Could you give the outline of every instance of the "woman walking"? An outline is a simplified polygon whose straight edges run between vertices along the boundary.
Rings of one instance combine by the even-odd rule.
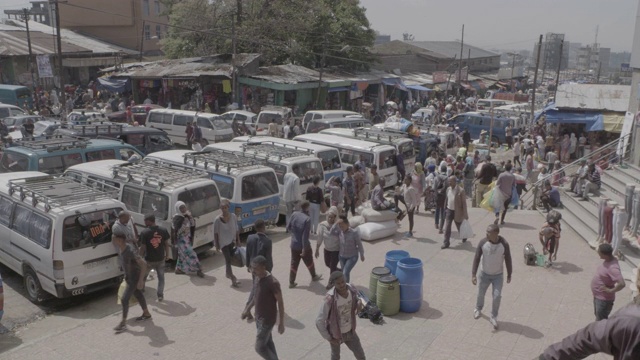
[[[339,258],[341,267],[345,277],[345,281],[349,282],[351,269],[353,269],[358,260],[358,255],[360,255],[361,262],[365,260],[364,255],[364,249],[358,231],[351,229],[346,215],[341,215],[337,223],[332,226],[331,235],[338,236],[340,240]]]
[[[342,208],[344,195],[342,187],[342,180],[338,177],[335,176],[330,178],[325,187],[330,193],[330,205],[333,207],[337,207],[339,216],[341,212],[340,209]]]
[[[423,194],[426,183],[426,179],[422,164],[420,162],[416,162],[414,171],[411,177],[411,184],[417,193],[418,199],[418,203],[415,207],[415,213],[419,213],[419,201]],[[406,197],[405,200],[406,202]]]
[[[428,174],[425,180],[426,184],[426,188],[424,192],[425,199],[424,200],[425,211],[434,211],[436,207],[436,197],[435,192],[433,189],[433,185],[435,181],[436,176],[435,170],[436,166],[431,164],[427,166],[427,170]]]
[[[324,242],[324,262],[331,272],[332,273],[338,270],[340,247],[340,240],[338,236],[331,234],[331,228],[336,222],[338,214],[338,207],[332,206],[326,213],[327,220],[319,224],[318,237],[315,254],[315,258],[318,259],[320,255],[320,248]],[[325,288],[330,289],[332,285],[330,280]]]
[[[324,200],[324,193],[322,189],[318,186],[320,180],[320,176],[314,176],[312,181],[312,185],[307,189],[305,198],[310,204],[311,233],[316,235],[319,222],[321,204]]]
[[[561,160],[564,164],[569,162],[569,152],[571,144],[571,139],[570,141],[569,135],[565,134],[561,143]]]
[[[175,205],[176,214],[174,215],[172,223],[172,230],[174,242],[177,242],[177,249],[178,256],[175,273],[178,274],[184,274],[196,272],[197,276],[204,277],[197,255],[192,246],[196,223],[191,214],[188,210],[184,202],[178,201]]]
[[[226,272],[226,277],[232,281],[232,286],[237,288],[240,285],[233,273],[231,263],[232,251],[234,248],[234,243],[238,246],[240,246],[240,242],[237,218],[234,214],[229,211],[230,203],[228,199],[222,198],[220,203],[221,215],[217,217],[214,223],[214,244],[217,251],[222,251],[225,260]]]

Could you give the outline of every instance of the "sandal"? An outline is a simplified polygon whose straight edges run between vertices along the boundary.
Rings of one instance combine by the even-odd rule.
[[[237,281],[233,281],[232,283],[232,287],[237,288],[239,288],[241,284]]]
[[[136,318],[135,321],[144,321],[152,318],[152,316],[150,315],[143,315],[141,316]]]

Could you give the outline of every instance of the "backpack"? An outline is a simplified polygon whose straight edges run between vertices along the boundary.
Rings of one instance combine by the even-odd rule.
[[[440,174],[436,177],[435,181],[436,189],[436,193],[439,195],[446,195],[446,190],[448,186],[447,181],[447,179],[445,175]]]

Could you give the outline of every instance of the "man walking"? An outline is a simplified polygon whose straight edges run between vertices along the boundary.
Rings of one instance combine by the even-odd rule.
[[[599,265],[591,282],[591,288],[594,298],[594,310],[596,321],[608,318],[613,306],[615,298],[615,293],[621,290],[625,287],[625,282],[622,276],[618,261],[613,255],[613,249],[610,244],[605,243],[598,246],[597,252],[600,258],[604,260],[602,264]]]
[[[273,269],[272,246],[272,240],[265,234],[266,226],[263,219],[257,219],[254,226],[256,233],[248,236],[246,244],[246,264],[248,272],[252,273],[253,282],[255,282],[255,275],[253,275],[251,264],[254,258],[261,256],[266,259],[266,270],[270,273]],[[252,319],[250,303],[252,305],[255,294],[253,286],[251,291],[244,310],[241,315],[241,319]]]
[[[191,122],[187,122],[185,130],[186,137],[188,150],[192,148],[193,128]]]
[[[297,204],[302,200],[302,196],[300,188],[300,179],[298,175],[299,169],[298,164],[293,164],[291,172],[287,172],[284,176],[283,183],[283,199],[286,205],[286,222],[287,230],[291,219],[292,214]]]
[[[349,166],[346,169],[347,176],[343,181],[343,186],[345,198],[344,201],[344,212],[348,213],[350,208],[352,216],[355,216],[355,210],[356,204],[355,206],[356,196],[356,189],[355,180],[353,176],[354,175],[354,171],[353,167]]]
[[[165,284],[165,263],[168,257],[170,247],[169,242],[170,236],[168,231],[163,227],[156,225],[155,220],[155,215],[151,214],[147,214],[144,219],[145,225],[148,227],[140,233],[140,245],[139,254],[144,257],[147,263],[147,271],[146,276],[152,269],[156,271],[158,279],[157,296],[159,302],[163,301],[163,292]]]
[[[267,259],[260,255],[252,259],[251,268],[256,279],[253,286],[254,297],[252,301],[248,306],[255,306],[257,333],[255,347],[256,353],[266,360],[277,360],[278,358],[272,336],[272,330],[277,321],[278,324],[278,333],[283,334],[285,330],[284,323],[284,306],[283,297],[279,281],[267,270]]]
[[[146,270],[146,263],[138,254],[137,250],[133,244],[127,242],[124,236],[115,234],[112,237],[112,241],[117,248],[122,260],[122,265],[124,272],[126,287],[121,297],[121,302],[123,310],[122,315],[122,320],[114,329],[117,334],[127,330],[126,322],[129,308],[129,301],[132,295],[136,297],[143,311],[143,315],[135,319],[138,321],[142,321],[152,318],[148,310],[145,298],[141,291],[144,287],[144,283]]]
[[[330,281],[335,286],[327,292],[323,304],[316,320],[316,327],[324,339],[330,342],[331,350],[331,359],[336,360],[340,359],[340,348],[342,343],[346,344],[348,348],[352,351],[356,359],[363,360],[366,358],[359,338],[356,332],[356,315],[361,309],[361,305],[358,299],[356,288],[352,285],[347,283],[343,275],[340,271],[335,271],[330,276]]]
[[[478,319],[481,315],[482,310],[487,289],[491,284],[493,298],[490,322],[495,330],[498,328],[497,318],[500,305],[503,282],[503,264],[506,265],[507,273],[507,283],[510,283],[512,272],[512,263],[509,245],[505,239],[499,235],[499,226],[495,224],[490,224],[487,229],[487,236],[478,243],[473,263],[472,272],[472,284],[477,285],[478,280],[476,276],[480,262],[482,266],[479,277],[480,282],[477,296],[476,307],[474,311],[474,319]]]
[[[491,161],[491,157],[487,155],[484,162],[481,167],[476,177],[476,205],[480,206],[484,196],[493,180],[497,175],[497,170],[495,166]]]
[[[300,207],[300,211],[293,212],[291,220],[287,226],[287,230],[291,235],[291,264],[289,282],[289,288],[294,288],[298,285],[295,281],[300,261],[301,259],[307,267],[309,271],[313,281],[318,281],[323,277],[316,274],[314,265],[313,254],[309,238],[310,232],[309,201],[303,201]]]
[[[513,193],[513,189],[515,185],[515,176],[511,173],[512,167],[512,163],[508,163],[504,165],[504,170],[498,177],[496,183],[496,190],[500,192],[504,200],[502,212],[502,215],[499,220],[500,212],[500,209],[496,209],[495,213],[495,217],[494,224],[498,224],[500,220],[500,224],[506,224],[504,220],[510,203],[511,203]]]
[[[120,235],[124,236],[127,242],[133,244],[137,249],[138,243],[138,234],[136,229],[131,219],[130,213],[125,210],[118,212],[118,220],[113,223],[112,230],[113,235]]]
[[[331,274],[337,270],[340,261],[339,257],[340,251],[340,240],[338,236],[331,234],[331,228],[336,222],[339,212],[336,206],[331,206],[326,213],[326,221],[319,224],[318,238],[315,253],[315,258],[318,259],[320,255],[320,248],[324,243],[324,260],[325,264],[329,269]],[[331,288],[331,283],[329,282],[326,287],[327,289]]]
[[[444,239],[444,242],[440,249],[445,249],[450,246],[450,242],[452,222],[454,221],[459,232],[463,220],[468,220],[467,206],[466,201],[466,196],[463,188],[457,185],[457,180],[455,176],[450,176],[448,179],[448,183],[449,187],[447,191],[446,199]],[[463,237],[462,242],[464,243],[467,239]]]
[[[471,141],[471,137],[467,127],[466,129],[466,126],[462,134],[462,138],[465,149],[468,151],[469,145]]]

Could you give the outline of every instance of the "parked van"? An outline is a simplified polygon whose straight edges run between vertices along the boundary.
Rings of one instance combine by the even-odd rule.
[[[28,88],[24,86],[14,85],[8,85],[0,84],[0,103],[6,104],[13,105],[26,109],[33,108],[33,100],[31,92]]]
[[[375,163],[378,168],[377,172],[381,178],[385,178],[387,187],[395,186],[398,182],[398,174],[396,162],[396,148],[391,145],[387,145],[356,139],[351,139],[341,136],[322,134],[305,134],[294,137],[294,140],[321,145],[335,147],[339,152],[344,166],[351,166],[360,159],[361,154],[363,156],[368,167]]]
[[[405,131],[400,130],[389,127],[383,123],[381,124],[376,124],[372,127],[367,129],[368,132],[374,133],[378,132],[387,136],[411,139],[413,142],[417,162],[423,163],[432,151],[438,151],[438,142],[436,134],[424,129],[419,129],[419,134],[414,136],[409,134]]]
[[[287,148],[281,146],[270,144],[256,144],[233,142],[208,145],[203,151],[214,151],[217,149],[231,151],[248,158],[260,160],[266,165],[274,169],[279,184],[280,202],[280,214],[286,214],[286,204],[282,199],[285,174],[293,171],[293,166],[298,164],[299,170],[298,176],[300,179],[300,189],[302,198],[304,198],[306,191],[312,184],[312,179],[316,176],[320,177],[321,181],[319,186],[324,187],[324,177],[321,161],[308,150]]]
[[[199,252],[209,250],[213,245],[213,224],[216,217],[221,214],[219,193],[216,184],[211,180],[206,172],[167,164],[140,163],[132,164],[117,160],[103,160],[71,167],[65,172],[64,176],[104,191],[116,199],[122,201],[132,216],[133,221],[139,233],[146,227],[144,223],[144,215],[151,213],[155,214],[157,224],[171,230],[172,219],[175,214],[175,205],[177,201],[183,201],[197,223],[193,243],[194,249]]]
[[[278,128],[278,136],[283,136],[283,128],[289,120],[291,129],[295,124],[295,122],[291,108],[280,106],[263,106],[257,117],[256,124],[256,135],[268,135],[268,127],[271,122],[275,120]]]
[[[0,119],[3,119],[10,116],[29,115],[26,111],[19,107],[14,105],[0,103]]]
[[[207,172],[212,180],[216,182],[221,196],[230,200],[230,211],[234,212],[240,224],[243,233],[253,230],[256,221],[261,218],[269,225],[276,225],[279,215],[279,189],[275,171],[270,167],[259,165],[261,161],[246,158],[224,150],[212,150],[208,152],[194,152],[186,150],[168,150],[154,153],[146,156],[143,162],[161,163],[165,162],[188,168],[200,169]]]
[[[36,139],[24,139],[14,142],[14,146],[4,149],[0,163],[0,173],[23,171],[38,171],[50,174],[61,174],[69,167],[74,165],[98,160],[111,159],[127,160],[130,151],[142,158],[144,154],[134,147],[116,140],[88,139],[55,135]]]
[[[272,144],[284,147],[291,147],[298,149],[308,150],[322,162],[325,183],[332,177],[343,177],[343,172],[345,168],[343,167],[339,152],[336,148],[327,146],[301,142],[287,139],[277,138],[266,136],[250,137],[252,136],[243,136],[232,139],[232,142]]]
[[[203,139],[207,144],[210,143],[229,141],[233,138],[233,131],[231,128],[231,124],[218,115],[209,113],[182,110],[166,109],[153,109],[149,111],[145,126],[149,127],[164,130],[172,141],[177,144],[187,145],[186,132],[185,132],[187,123],[196,123],[202,130]]]
[[[85,294],[119,284],[123,276],[117,261],[118,254],[111,242],[111,229],[119,211],[124,210],[124,205],[103,192],[64,178],[56,178],[43,172],[25,172],[0,174],[0,262],[22,276],[27,296],[33,303],[41,303],[50,296],[61,298]]]
[[[324,129],[335,128],[348,128],[371,127],[373,124],[368,120],[359,115],[360,114],[352,116],[348,116],[344,118],[332,118],[312,119],[307,125],[305,133],[317,133]]]
[[[319,134],[324,134],[335,135],[355,139],[394,146],[396,148],[397,152],[403,154],[405,168],[408,173],[415,168],[416,158],[416,154],[413,140],[406,137],[395,136],[390,134],[385,134],[371,129],[363,128],[350,129],[338,128],[322,130]]]
[[[328,119],[343,119],[349,117],[357,117],[359,118],[363,116],[358,113],[353,111],[337,110],[311,110],[306,112],[302,120],[302,124],[305,129],[309,123],[313,120]]]
[[[164,131],[157,129],[138,126],[130,126],[125,124],[106,122],[98,122],[84,125],[68,125],[56,130],[56,134],[89,138],[111,138],[123,141],[135,147],[143,153],[148,154],[157,151],[169,150],[174,147],[172,141]]]
[[[489,109],[507,105],[511,104],[513,102],[509,101],[496,99],[479,99],[476,103],[476,108],[479,110],[489,110]]]
[[[468,129],[472,139],[479,139],[481,131],[485,130],[488,133],[490,133],[491,127],[491,115],[475,112],[469,112],[457,115],[450,120],[449,121],[450,126],[459,126],[461,130]],[[491,140],[498,143],[506,143],[506,134],[505,129],[509,123],[513,128],[513,134],[517,134],[520,130],[513,125],[516,125],[514,120],[509,118],[504,118],[493,116],[493,136]]]

